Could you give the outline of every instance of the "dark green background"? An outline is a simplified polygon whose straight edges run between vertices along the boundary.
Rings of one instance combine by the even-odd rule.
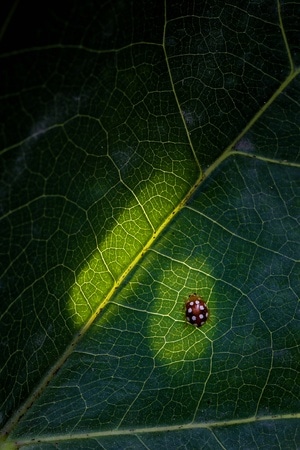
[[[1,310],[0,379],[1,421],[7,441],[28,448],[128,448],[295,449],[299,447],[299,323],[300,261],[299,78],[299,2],[250,2],[109,1],[68,2],[56,7],[49,2],[29,6],[20,1],[2,23],[0,100],[1,104],[1,220]],[[199,330],[184,322],[184,301],[192,291],[201,295],[208,304],[211,319]]]

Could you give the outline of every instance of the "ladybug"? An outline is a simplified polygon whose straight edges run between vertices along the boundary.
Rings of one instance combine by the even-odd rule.
[[[209,314],[208,308],[206,304],[202,298],[195,293],[190,295],[188,300],[185,305],[186,313],[186,318],[189,323],[197,327],[201,327],[207,321]]]

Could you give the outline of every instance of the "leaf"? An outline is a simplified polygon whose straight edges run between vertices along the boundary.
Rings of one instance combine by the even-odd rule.
[[[299,324],[300,194],[299,171],[299,4],[266,0],[255,2],[128,2],[119,0],[100,5],[95,2],[75,2],[65,11],[49,3],[38,6],[34,16],[23,3],[14,5],[2,30],[1,236],[1,396],[2,448],[197,448],[214,449],[299,448]],[[199,329],[185,322],[184,301],[195,291],[208,302],[209,321]],[[12,40],[17,29],[23,41]]]

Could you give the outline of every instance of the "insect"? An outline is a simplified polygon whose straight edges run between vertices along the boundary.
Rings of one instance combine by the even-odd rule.
[[[204,325],[208,318],[209,314],[208,308],[206,304],[202,298],[195,293],[190,295],[189,294],[189,298],[185,305],[186,314],[186,318],[189,323],[197,327]]]

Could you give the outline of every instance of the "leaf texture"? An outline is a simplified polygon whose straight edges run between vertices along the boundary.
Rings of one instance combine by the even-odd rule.
[[[298,58],[300,4],[265,0],[258,2],[168,2],[115,0],[103,4],[74,2],[70,10],[56,9],[51,3],[37,8],[38,22],[32,25],[32,13],[21,4],[12,9],[2,30],[1,120],[1,337],[0,392],[3,445],[29,449],[108,448],[298,449],[300,445],[299,420],[299,323],[300,261],[299,78]],[[194,291],[206,300],[210,319],[199,329],[185,322],[184,303]],[[24,39],[16,44],[11,38],[15,29],[24,29]]]

